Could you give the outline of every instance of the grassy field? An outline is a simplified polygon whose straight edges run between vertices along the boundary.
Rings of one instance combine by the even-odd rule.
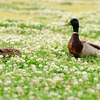
[[[100,1],[90,0],[89,1],[83,0],[77,2],[73,0],[66,2],[62,0],[51,0],[53,1],[47,0],[7,0],[0,0],[0,38],[1,42],[0,43],[0,47],[12,47],[17,48],[22,51],[22,56],[17,56],[9,58],[1,58],[0,61],[0,100],[100,100],[100,55],[96,56],[91,56],[84,58],[80,58],[76,59],[69,53],[68,48],[68,42],[72,34],[72,27],[66,27],[62,25],[72,18],[76,18],[79,19],[80,25],[80,39],[86,40],[94,43],[100,45]]]

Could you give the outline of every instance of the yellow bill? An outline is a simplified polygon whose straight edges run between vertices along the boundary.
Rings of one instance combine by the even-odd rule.
[[[67,23],[62,26],[67,26],[72,24],[69,22]]]

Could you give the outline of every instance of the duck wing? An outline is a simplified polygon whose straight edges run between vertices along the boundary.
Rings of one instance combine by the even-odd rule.
[[[9,47],[2,47],[4,48],[0,48],[0,55],[3,55],[4,58],[7,54],[9,58],[10,57],[16,55],[21,55],[21,52],[17,49]]]
[[[81,41],[82,45],[83,44],[86,42],[93,47],[99,50],[100,50],[100,46],[90,42],[85,41]]]
[[[2,47],[4,48],[0,48],[0,52],[3,53],[13,52],[12,48],[8,47]]]
[[[100,46],[92,43],[89,43],[90,45],[99,50],[100,50]]]
[[[100,51],[100,46],[92,43],[91,42],[84,41],[80,43],[83,43],[83,47],[80,57],[85,57],[93,54],[94,55],[98,54]]]

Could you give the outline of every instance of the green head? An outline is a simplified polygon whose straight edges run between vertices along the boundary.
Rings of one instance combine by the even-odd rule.
[[[78,34],[79,27],[79,23],[78,19],[74,18],[70,20],[71,21],[64,25],[65,26],[72,25],[73,27],[73,32],[77,32]]]

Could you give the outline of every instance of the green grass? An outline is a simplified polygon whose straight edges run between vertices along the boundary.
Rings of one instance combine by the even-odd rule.
[[[81,0],[81,2],[75,2],[72,0],[69,2],[57,2],[38,0],[31,1],[25,0],[9,0],[9,2],[6,0],[1,0],[0,3],[0,41],[0,47],[11,47],[18,48],[22,53],[22,55],[9,58],[1,58],[0,61],[0,100],[99,100],[100,98],[100,59],[100,55],[96,56],[91,56],[83,58],[75,58],[69,53],[68,48],[68,42],[72,34],[72,27],[66,27],[62,25],[67,22],[72,18],[75,17],[79,19],[80,25],[79,33],[80,39],[85,40],[92,42],[96,44],[100,44],[100,40],[99,36],[100,32],[100,11],[98,2],[91,1]]]

